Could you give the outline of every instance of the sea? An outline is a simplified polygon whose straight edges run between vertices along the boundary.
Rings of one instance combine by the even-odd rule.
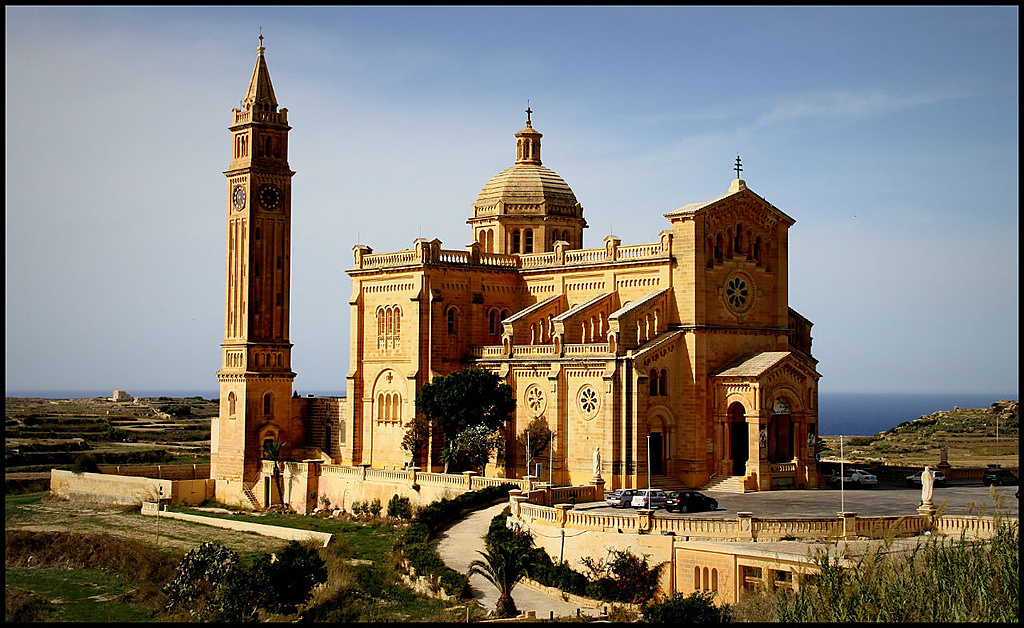
[[[860,436],[873,435],[891,428],[902,422],[915,419],[941,410],[951,410],[955,407],[968,408],[987,407],[999,400],[1019,400],[1017,392],[1003,394],[955,393],[925,393],[915,394],[893,393],[851,393],[819,392],[819,434]],[[7,390],[6,397],[37,397],[57,399],[100,397],[110,397],[113,391],[27,391]],[[216,398],[219,393],[214,390],[168,391],[138,390],[128,390],[133,396],[150,397],[189,397],[198,396],[208,399]],[[342,391],[300,391],[300,395],[331,396],[344,396]]]

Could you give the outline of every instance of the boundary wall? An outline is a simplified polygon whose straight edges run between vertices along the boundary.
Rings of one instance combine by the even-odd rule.
[[[86,473],[76,474],[67,470],[52,469],[50,475],[50,492],[68,499],[120,504],[140,504],[144,502],[161,500],[174,505],[197,505],[213,497],[214,481],[209,479],[173,480],[131,475],[115,475],[107,473]]]
[[[216,527],[251,533],[288,540],[305,541],[309,540],[314,541],[326,548],[332,538],[332,534],[321,532],[292,528],[212,517],[208,517],[186,513],[170,512],[158,510],[158,505],[154,502],[144,502],[141,512],[142,515],[174,519]]]

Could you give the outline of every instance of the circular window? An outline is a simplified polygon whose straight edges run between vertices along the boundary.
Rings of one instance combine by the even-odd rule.
[[[579,391],[577,400],[580,411],[585,419],[591,419],[596,415],[600,407],[600,401],[597,392],[589,385],[585,385]]]
[[[732,312],[743,313],[750,309],[753,303],[754,291],[754,287],[750,277],[743,273],[734,273],[727,280],[724,287],[724,296],[726,304]]]
[[[528,386],[524,396],[526,406],[529,412],[530,416],[535,418],[539,416],[544,412],[546,405],[546,398],[544,393],[536,384]]]

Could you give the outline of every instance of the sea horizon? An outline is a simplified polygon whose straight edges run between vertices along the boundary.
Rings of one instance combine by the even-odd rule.
[[[948,411],[954,408],[983,408],[1002,400],[1019,400],[1018,393],[873,393],[819,392],[819,434],[826,436],[846,435],[851,436],[867,436],[888,430],[905,421],[911,420],[939,411]],[[15,398],[73,399],[90,398],[109,398],[113,391],[79,390],[34,391],[20,390],[7,390],[4,396]],[[207,399],[218,398],[219,391],[208,390],[127,390],[131,396],[153,398],[160,397],[181,398],[198,396]],[[343,397],[346,393],[336,390],[298,391],[301,396],[332,397]]]

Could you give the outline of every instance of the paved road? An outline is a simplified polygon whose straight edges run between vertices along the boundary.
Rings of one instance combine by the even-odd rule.
[[[483,537],[486,533],[491,520],[507,506],[507,501],[485,509],[474,512],[439,535],[434,542],[436,550],[448,566],[463,573],[467,572],[471,561],[480,558],[476,551],[484,549]],[[576,615],[578,607],[564,601],[558,596],[550,596],[519,584],[512,592],[517,608],[521,611],[535,610],[538,618],[548,618],[553,610],[556,617]],[[488,610],[494,610],[498,596],[496,588],[481,576],[473,575],[470,579],[470,589],[475,598]],[[594,610],[582,609],[581,613],[590,615],[597,614]]]
[[[833,489],[764,491],[741,494],[715,491],[704,491],[720,503],[717,511],[683,515],[671,514],[659,509],[657,517],[672,516],[732,518],[740,511],[752,512],[754,517],[797,517],[834,516],[842,510],[864,516],[893,516],[915,514],[920,501],[920,488],[884,484],[874,488],[841,490]],[[979,484],[965,485],[951,485],[934,489],[933,501],[937,507],[946,503],[946,514],[964,516],[973,505],[973,514],[978,514],[982,507],[986,515],[992,514],[994,503],[989,488]],[[1014,517],[1018,517],[1019,501],[1013,496],[1018,487],[1007,486],[994,489],[1003,504],[999,511]],[[629,512],[629,509],[615,509],[598,502],[578,505],[577,509],[593,509],[599,512]]]

